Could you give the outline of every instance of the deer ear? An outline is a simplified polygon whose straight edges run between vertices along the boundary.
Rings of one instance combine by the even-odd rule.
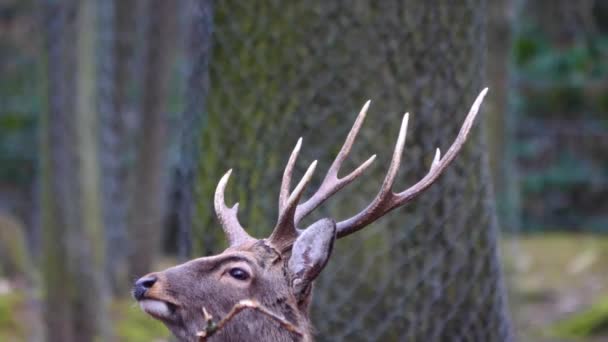
[[[324,268],[331,254],[336,236],[336,225],[334,221],[330,219],[322,219],[309,226],[296,240],[292,249],[292,254],[288,263],[288,267],[290,271],[292,286],[296,297],[300,297],[306,293],[310,285]]]

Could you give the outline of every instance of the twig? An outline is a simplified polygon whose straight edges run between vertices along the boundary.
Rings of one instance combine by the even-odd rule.
[[[213,322],[213,317],[209,314],[205,308],[203,308],[203,313],[206,325],[201,332],[198,332],[199,342],[206,342],[208,338],[212,336],[223,328],[237,315],[247,309],[251,309],[269,317],[278,323],[284,328],[290,332],[303,337],[304,335],[298,328],[284,318],[275,314],[255,301],[251,300],[242,300],[233,306],[229,313],[217,323]]]

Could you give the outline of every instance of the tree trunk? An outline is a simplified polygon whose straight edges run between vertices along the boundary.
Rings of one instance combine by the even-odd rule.
[[[46,326],[46,339],[51,342],[68,341],[73,341],[73,331],[70,323],[72,315],[69,299],[69,291],[70,287],[66,285],[69,273],[68,267],[67,242],[67,228],[65,222],[60,213],[60,202],[54,200],[54,195],[59,192],[56,175],[59,169],[56,162],[62,155],[64,151],[62,138],[67,138],[56,133],[63,128],[61,117],[65,115],[66,108],[65,104],[67,91],[62,85],[63,78],[65,71],[62,52],[64,44],[63,35],[66,29],[66,12],[61,4],[55,3],[45,8],[45,17],[48,81],[48,112],[42,115],[40,124],[41,140],[40,146],[41,170],[41,199],[41,219],[44,253],[43,264],[45,303],[44,315]]]
[[[274,223],[280,176],[290,151],[300,135],[305,136],[297,171],[301,172],[314,159],[319,159],[318,171],[327,169],[365,99],[373,99],[366,124],[354,149],[351,166],[378,152],[377,164],[366,179],[352,185],[319,212],[341,220],[366,206],[373,198],[384,175],[397,134],[397,129],[404,111],[412,112],[402,169],[396,190],[402,190],[427,173],[436,146],[445,151],[453,141],[476,95],[486,85],[482,80],[485,57],[485,0],[471,0],[457,5],[450,1],[360,1],[308,2],[303,6],[268,0],[264,5],[225,1],[216,3],[213,57],[210,67],[211,83],[208,104],[209,116],[203,136],[202,168],[198,180],[202,190],[200,213],[205,229],[194,247],[217,246],[222,234],[213,220],[212,194],[219,177],[229,168],[235,168],[228,189],[230,202],[240,201],[240,218],[249,231],[260,238],[269,232]],[[491,191],[491,183],[482,136],[483,125],[478,123],[463,152],[438,183],[415,203],[395,212],[353,237],[338,241],[332,259],[316,285],[312,315],[320,340],[396,340],[431,341],[459,340],[508,341],[512,339],[497,245],[498,231]],[[318,172],[310,190],[320,181],[324,172]]]
[[[129,176],[130,172],[128,156],[132,155],[132,151],[127,128],[127,118],[133,109],[128,92],[133,85],[134,74],[130,68],[134,56],[135,28],[137,20],[136,0],[117,0],[102,3],[108,7],[105,14],[106,22],[101,26],[106,32],[102,52],[104,57],[103,74],[104,79],[100,81],[100,102],[102,126],[102,146],[101,150],[103,174],[103,200],[105,233],[108,250],[106,267],[108,276],[115,294],[125,296],[133,280],[129,277],[128,260],[129,243],[128,238],[128,219],[129,201],[132,197],[129,184]]]
[[[196,175],[199,169],[201,145],[201,126],[206,115],[205,111],[209,85],[209,63],[211,56],[212,28],[212,18],[213,8],[211,0],[190,0],[183,3],[181,19],[186,23],[182,28],[185,38],[185,61],[187,73],[187,83],[185,97],[186,104],[182,115],[179,135],[180,158],[174,179],[176,191],[175,200],[177,242],[179,258],[187,259],[192,257],[193,243],[193,229],[196,223],[196,213],[198,189],[196,185]]]
[[[133,253],[130,259],[130,272],[133,277],[144,275],[152,270],[153,261],[160,246],[164,215],[167,150],[167,120],[166,116],[173,44],[172,31],[175,25],[175,14],[174,5],[171,1],[157,0],[147,1],[146,51],[144,59],[143,74],[144,79],[142,96],[140,133],[137,146],[135,171],[134,172],[134,195],[133,200],[131,241],[133,242]]]
[[[255,2],[227,2],[215,2],[212,58],[209,68],[211,86],[206,103],[207,114],[201,126],[193,126],[189,129],[203,129],[196,184],[199,191],[196,195],[197,214],[192,242],[195,255],[207,254],[220,249],[225,242],[215,220],[212,197],[218,180],[230,167],[235,169],[227,190],[228,201],[240,202],[239,217],[246,223],[250,233],[256,236],[263,236],[270,233],[276,213],[276,198],[277,181],[282,173],[284,158],[293,147],[290,137],[301,122],[294,122],[292,114],[300,101],[298,91],[301,67],[293,57],[298,53],[296,42],[304,41],[306,31],[297,30],[298,25],[311,16],[316,4],[307,2],[285,4],[279,1]]]
[[[512,21],[513,14],[515,9],[511,0],[499,0],[489,2],[488,35],[488,60],[486,67],[488,78],[488,85],[493,95],[488,98],[486,107],[487,111],[485,125],[488,144],[489,165],[496,196],[498,216],[503,227],[507,229],[519,229],[520,212],[519,207],[519,189],[516,170],[513,169],[514,160],[512,143],[509,138],[514,135],[514,115],[508,105],[510,77],[509,73],[510,67]]]
[[[42,204],[45,252],[46,316],[48,341],[87,341],[108,339],[104,267],[105,246],[101,221],[98,156],[95,68],[96,8],[94,0],[87,0],[76,4],[66,1],[47,5],[45,16],[47,31],[48,70],[49,78],[48,90],[49,112],[42,121],[42,181]],[[72,23],[70,13],[76,13]],[[74,45],[67,44],[74,41]]]
[[[335,284],[358,284],[352,289],[361,302],[339,301],[337,317],[348,317],[345,311],[353,311],[348,320],[321,320],[319,329],[333,330],[335,326],[350,324],[343,336],[357,340],[361,338],[437,341],[454,340],[507,341],[511,338],[497,244],[498,230],[491,191],[491,183],[482,136],[483,125],[478,122],[463,152],[435,185],[412,205],[392,213],[365,235],[338,242],[336,251],[339,256],[332,265],[344,270],[345,264],[366,274],[363,278],[340,271],[327,270],[319,288],[327,292],[315,298],[317,304],[325,303],[346,289],[334,290]],[[347,18],[358,24],[344,28],[340,38],[340,55],[345,57],[362,50],[343,67],[329,62],[327,69],[346,75],[362,75],[362,81],[357,85],[341,90],[352,94],[363,93],[376,100],[370,108],[370,125],[378,127],[368,142],[367,154],[374,150],[380,153],[377,182],[360,185],[355,191],[371,199],[385,170],[389,146],[393,146],[400,115],[407,110],[411,115],[401,177],[396,190],[405,189],[426,174],[436,146],[445,152],[455,137],[476,95],[485,85],[482,79],[485,57],[484,0],[471,0],[455,6],[451,1],[436,1],[431,4],[425,1],[361,3],[350,10],[341,7],[335,23]],[[363,250],[353,254],[358,238]],[[318,317],[322,315],[323,309],[319,304]],[[317,46],[317,51],[330,47]]]
[[[74,252],[73,259],[76,276],[73,298],[75,307],[73,319],[77,341],[91,341],[97,338],[107,338],[108,327],[107,310],[107,287],[105,273],[105,237],[103,229],[101,210],[101,197],[99,163],[99,148],[96,71],[97,13],[97,5],[95,0],[82,0],[78,5],[78,12],[76,26],[76,72],[74,94],[75,98],[74,111],[77,171],[78,177],[72,181],[79,183],[74,186],[78,189],[75,197],[79,200],[80,211],[79,216],[80,221],[75,227],[73,246],[69,246]]]

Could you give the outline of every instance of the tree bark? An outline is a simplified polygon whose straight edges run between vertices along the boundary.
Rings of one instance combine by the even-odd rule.
[[[75,124],[76,160],[78,164],[77,177],[73,180],[78,191],[75,196],[79,201],[80,214],[78,214],[80,221],[74,226],[72,251],[76,277],[73,298],[75,307],[73,320],[76,340],[91,341],[97,338],[108,339],[107,297],[107,287],[105,273],[105,235],[103,229],[101,210],[101,197],[99,165],[99,126],[98,122],[96,70],[97,64],[96,56],[97,28],[97,5],[95,0],[83,0],[77,5],[76,34],[76,63],[74,117]]]
[[[164,215],[167,150],[167,117],[166,117],[173,45],[172,34],[175,24],[175,14],[174,5],[171,1],[157,0],[147,2],[146,52],[144,59],[144,78],[141,109],[141,119],[140,134],[138,138],[134,176],[134,195],[133,200],[131,241],[133,242],[133,252],[130,258],[130,272],[133,277],[144,275],[152,270],[153,263],[160,246]]]
[[[200,167],[201,135],[202,126],[206,115],[205,111],[209,86],[209,63],[211,58],[213,7],[211,0],[190,0],[183,3],[182,18],[186,23],[182,28],[185,38],[185,61],[187,73],[187,83],[185,95],[185,107],[181,117],[181,123],[179,135],[180,158],[174,179],[176,191],[175,199],[176,223],[178,254],[181,259],[187,259],[192,257],[193,243],[193,234],[197,220],[196,214],[198,189],[196,179],[197,173]]]
[[[104,45],[102,49],[104,58],[103,65],[104,79],[100,81],[100,102],[102,126],[102,136],[101,159],[103,171],[103,196],[104,219],[107,247],[107,273],[115,295],[127,295],[132,280],[129,276],[128,258],[130,249],[128,227],[128,215],[132,189],[129,185],[130,166],[129,157],[133,151],[127,127],[127,117],[133,113],[132,97],[129,93],[134,84],[134,74],[130,66],[134,61],[134,47],[137,18],[136,0],[117,0],[103,3],[108,7],[104,16],[107,20],[102,27],[105,31]]]
[[[44,258],[43,266],[45,303],[44,315],[46,327],[46,339],[51,342],[68,341],[73,341],[74,334],[71,324],[73,312],[70,303],[70,295],[67,240],[68,234],[67,223],[62,211],[61,201],[57,201],[55,195],[65,192],[58,176],[66,162],[66,148],[68,136],[59,133],[64,130],[67,119],[67,96],[69,92],[64,83],[67,72],[64,64],[66,35],[68,24],[66,4],[62,2],[46,4],[44,16],[44,26],[46,30],[45,45],[47,51],[48,95],[48,113],[44,113],[41,118],[41,141],[40,145],[41,171],[41,221],[43,236]]]
[[[373,99],[367,122],[352,153],[352,166],[378,152],[377,165],[364,180],[350,186],[319,212],[339,220],[352,215],[372,200],[384,175],[403,112],[412,112],[401,174],[396,190],[404,189],[426,174],[436,147],[446,150],[453,141],[476,95],[486,86],[483,76],[486,53],[484,0],[470,0],[457,5],[448,1],[413,1],[308,2],[303,6],[272,1],[259,5],[228,1],[215,3],[213,61],[210,65],[211,85],[208,103],[209,117],[204,133],[201,172],[198,179],[202,192],[200,212],[206,229],[194,247],[217,245],[222,235],[213,218],[212,195],[217,180],[226,169],[235,168],[228,191],[230,202],[240,201],[240,219],[254,236],[265,236],[274,224],[280,174],[298,136],[305,136],[297,172],[301,172],[314,158],[319,160],[318,170],[327,169],[365,99]],[[462,154],[431,190],[407,208],[397,210],[359,234],[337,242],[331,261],[316,285],[312,315],[320,339],[441,341],[450,340],[510,341],[512,336],[498,254],[498,232],[481,122],[477,124]],[[318,172],[309,190],[314,190],[324,173]]]
[[[503,227],[507,229],[516,229],[520,228],[519,189],[517,171],[512,167],[515,163],[511,138],[514,134],[515,115],[511,111],[508,102],[509,96],[510,72],[511,38],[513,14],[515,10],[514,5],[511,0],[499,0],[489,2],[488,15],[488,56],[486,66],[488,81],[492,96],[487,99],[486,131],[488,146],[489,165],[493,183],[499,220]]]
[[[98,155],[95,68],[96,8],[94,0],[86,0],[76,4],[70,1],[62,1],[47,5],[45,15],[47,31],[46,43],[48,54],[48,89],[49,113],[43,117],[41,142],[42,188],[42,211],[45,252],[45,313],[47,329],[47,340],[52,341],[89,341],[108,338],[104,267],[105,247],[102,229],[98,165]],[[72,46],[67,43],[76,41]]]

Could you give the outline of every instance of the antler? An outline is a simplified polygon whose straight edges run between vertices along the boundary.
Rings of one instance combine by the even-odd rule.
[[[294,218],[298,203],[307,185],[311,179],[317,164],[316,160],[311,164],[293,192],[289,192],[290,185],[294,166],[301,147],[302,139],[300,137],[289,159],[283,174],[279,197],[279,214],[277,223],[269,239],[270,243],[274,245],[279,251],[290,246],[297,236],[297,231]]]
[[[315,209],[327,199],[361,175],[371,164],[375,158],[374,155],[348,175],[342,178],[338,178],[339,169],[349,153],[367,113],[371,101],[367,101],[360,112],[340,151],[328,171],[322,183],[316,193],[303,204],[297,205],[305,187],[309,182],[317,162],[313,162],[293,193],[289,196],[289,189],[294,166],[302,144],[302,138],[299,139],[289,159],[284,172],[279,197],[279,220],[269,240],[280,249],[290,246],[298,234],[296,227],[300,220]]]
[[[371,164],[375,160],[376,155],[371,156],[370,158],[345,177],[339,179],[338,174],[344,161],[348,156],[359,131],[364,121],[370,104],[370,99],[363,106],[354,123],[341,149],[328,171],[323,181],[316,192],[303,204],[298,205],[295,216],[295,226],[307,215],[323,203],[327,199],[363,174],[363,173]]]
[[[409,115],[405,113],[389,169],[382,185],[376,197],[365,209],[354,216],[346,220],[337,223],[337,234],[339,238],[351,234],[368,225],[392,210],[398,207],[406,204],[415,198],[435,182],[460,151],[469,133],[480,106],[488,90],[486,87],[478,96],[472,106],[455,140],[443,158],[441,158],[440,149],[437,150],[429,171],[427,175],[411,187],[399,193],[393,193],[392,187],[399,168],[405,140],[407,126]]]
[[[230,246],[238,245],[249,240],[253,239],[240,224],[237,217],[238,209],[238,202],[234,204],[232,208],[226,207],[224,195],[226,186],[232,171],[231,168],[220,180],[217,186],[214,199],[214,204],[216,213],[229,242]]]
[[[306,216],[334,194],[363,174],[375,159],[375,154],[345,177],[339,178],[338,174],[351,149],[365,118],[371,101],[367,101],[361,110],[343,145],[318,189],[307,201],[299,205],[298,203],[315,170],[317,161],[311,164],[293,192],[289,192],[294,166],[302,144],[302,138],[299,139],[288,161],[283,175],[279,198],[279,213],[277,223],[268,241],[280,251],[289,248],[298,235],[297,224]],[[472,106],[455,140],[443,158],[438,148],[429,171],[426,176],[411,187],[399,193],[393,193],[392,187],[400,165],[409,117],[408,112],[404,115],[391,162],[387,174],[377,195],[371,203],[363,210],[352,217],[336,224],[338,239],[351,234],[370,224],[395,208],[405,205],[423,192],[436,181],[461,150],[471,129],[480,106],[488,90],[486,87],[478,96]],[[224,190],[231,172],[231,169],[221,179],[216,190],[215,201],[216,212],[231,245],[236,245],[251,239],[239,223],[237,217],[238,203],[231,208],[226,207],[224,200]]]

